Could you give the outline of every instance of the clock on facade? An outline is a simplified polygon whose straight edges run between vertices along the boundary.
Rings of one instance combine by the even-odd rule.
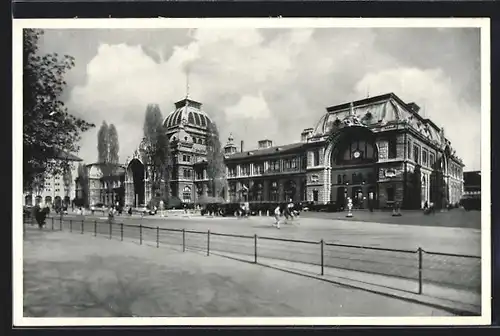
[[[353,157],[356,159],[360,158],[361,154],[359,151],[355,151],[353,154]]]

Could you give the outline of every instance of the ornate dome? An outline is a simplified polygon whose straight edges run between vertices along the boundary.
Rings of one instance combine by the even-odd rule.
[[[191,143],[194,141],[193,140],[192,136],[185,131],[181,123],[181,128],[170,137],[170,142],[179,141],[185,143]]]
[[[206,129],[210,125],[211,121],[209,117],[201,108],[201,103],[195,101],[188,98],[182,100],[175,103],[175,110],[168,115],[163,122],[163,126],[167,129],[180,126],[184,122],[188,126]]]

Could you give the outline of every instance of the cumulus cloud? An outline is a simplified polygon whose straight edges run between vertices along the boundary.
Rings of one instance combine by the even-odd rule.
[[[391,38],[383,30],[365,29],[226,29],[158,30],[153,33],[145,31],[112,32],[95,30],[91,34],[82,32],[90,42],[84,46],[92,46],[92,50],[81,50],[82,46],[76,43],[64,44],[65,38],[58,36],[45,46],[76,56],[77,72],[84,75],[84,80],[75,81],[68,90],[67,103],[72,111],[97,124],[105,120],[116,125],[119,134],[121,162],[134,151],[142,136],[142,126],[146,106],[151,103],[159,104],[164,117],[173,110],[173,104],[186,95],[186,73],[189,73],[190,97],[203,103],[206,111],[218,125],[223,139],[232,132],[237,141],[244,140],[246,150],[256,147],[258,140],[267,137],[280,144],[298,141],[302,128],[313,127],[325,112],[325,107],[365,97],[368,87],[372,96],[379,93],[394,92],[406,101],[414,101],[425,108],[425,112],[440,125],[444,125],[449,137],[470,168],[479,168],[479,155],[473,146],[458,135],[470,128],[470,140],[479,135],[479,106],[461,98],[458,88],[464,88],[464,77],[457,77],[453,71],[447,71],[437,52],[432,64],[415,62],[418,56],[402,57],[398,48],[387,52],[380,48],[380,36],[385,36],[383,42],[389,44]],[[81,154],[83,159],[90,162],[96,160],[96,129],[83,135]],[[434,45],[425,44],[427,49],[439,50],[440,44],[438,39]],[[468,62],[457,60],[457,64],[467,67]],[[72,31],[71,38],[77,37],[79,32]],[[395,40],[402,39],[401,34],[395,34]],[[449,65],[450,55],[445,59]]]
[[[439,126],[444,127],[446,136],[451,142],[457,153],[469,167],[480,167],[481,135],[481,129],[480,106],[473,107],[456,94],[457,90],[453,82],[439,69],[396,68],[368,74],[357,83],[356,90],[360,96],[368,86],[375,95],[392,92],[409,102],[415,101],[421,107],[420,114],[432,120]]]

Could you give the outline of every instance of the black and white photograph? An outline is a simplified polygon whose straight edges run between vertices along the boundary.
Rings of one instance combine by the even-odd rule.
[[[13,317],[15,326],[96,325],[435,325],[490,324],[491,311],[490,180],[490,44],[489,19],[240,19],[112,19],[14,20],[13,31],[13,249]]]

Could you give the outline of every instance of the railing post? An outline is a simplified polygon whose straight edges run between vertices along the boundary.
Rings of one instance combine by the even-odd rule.
[[[210,230],[208,230],[207,235],[207,256],[209,256],[210,252]]]
[[[121,241],[123,241],[123,223],[120,223],[120,233]]]
[[[257,263],[257,236],[255,233],[254,238],[254,263]]]
[[[112,222],[110,222],[109,225],[109,238],[111,241],[112,237]]]
[[[53,231],[54,229],[54,219],[52,216],[51,221],[51,227]]]
[[[72,221],[70,218],[70,232],[72,232]],[[61,221],[61,223],[62,223],[62,222]],[[62,227],[62,224],[61,225]]]
[[[142,224],[141,223],[139,227],[140,231],[140,245],[142,245],[142,230],[143,232],[142,228]]]
[[[185,229],[183,229],[182,232],[182,241],[183,251],[184,253],[186,249],[185,244]]]
[[[418,294],[422,294],[422,289],[423,285],[422,280],[422,267],[423,259],[422,261],[423,256],[423,252],[422,248],[419,247],[418,250]]]
[[[320,243],[321,247],[321,275],[324,275],[324,240],[322,239]]]
[[[156,232],[157,230],[156,238],[157,248],[159,248],[159,228],[157,225]]]
[[[97,220],[94,220],[94,236],[97,236]]]
[[[81,225],[81,234],[85,233],[84,232],[84,221],[82,218]]]

